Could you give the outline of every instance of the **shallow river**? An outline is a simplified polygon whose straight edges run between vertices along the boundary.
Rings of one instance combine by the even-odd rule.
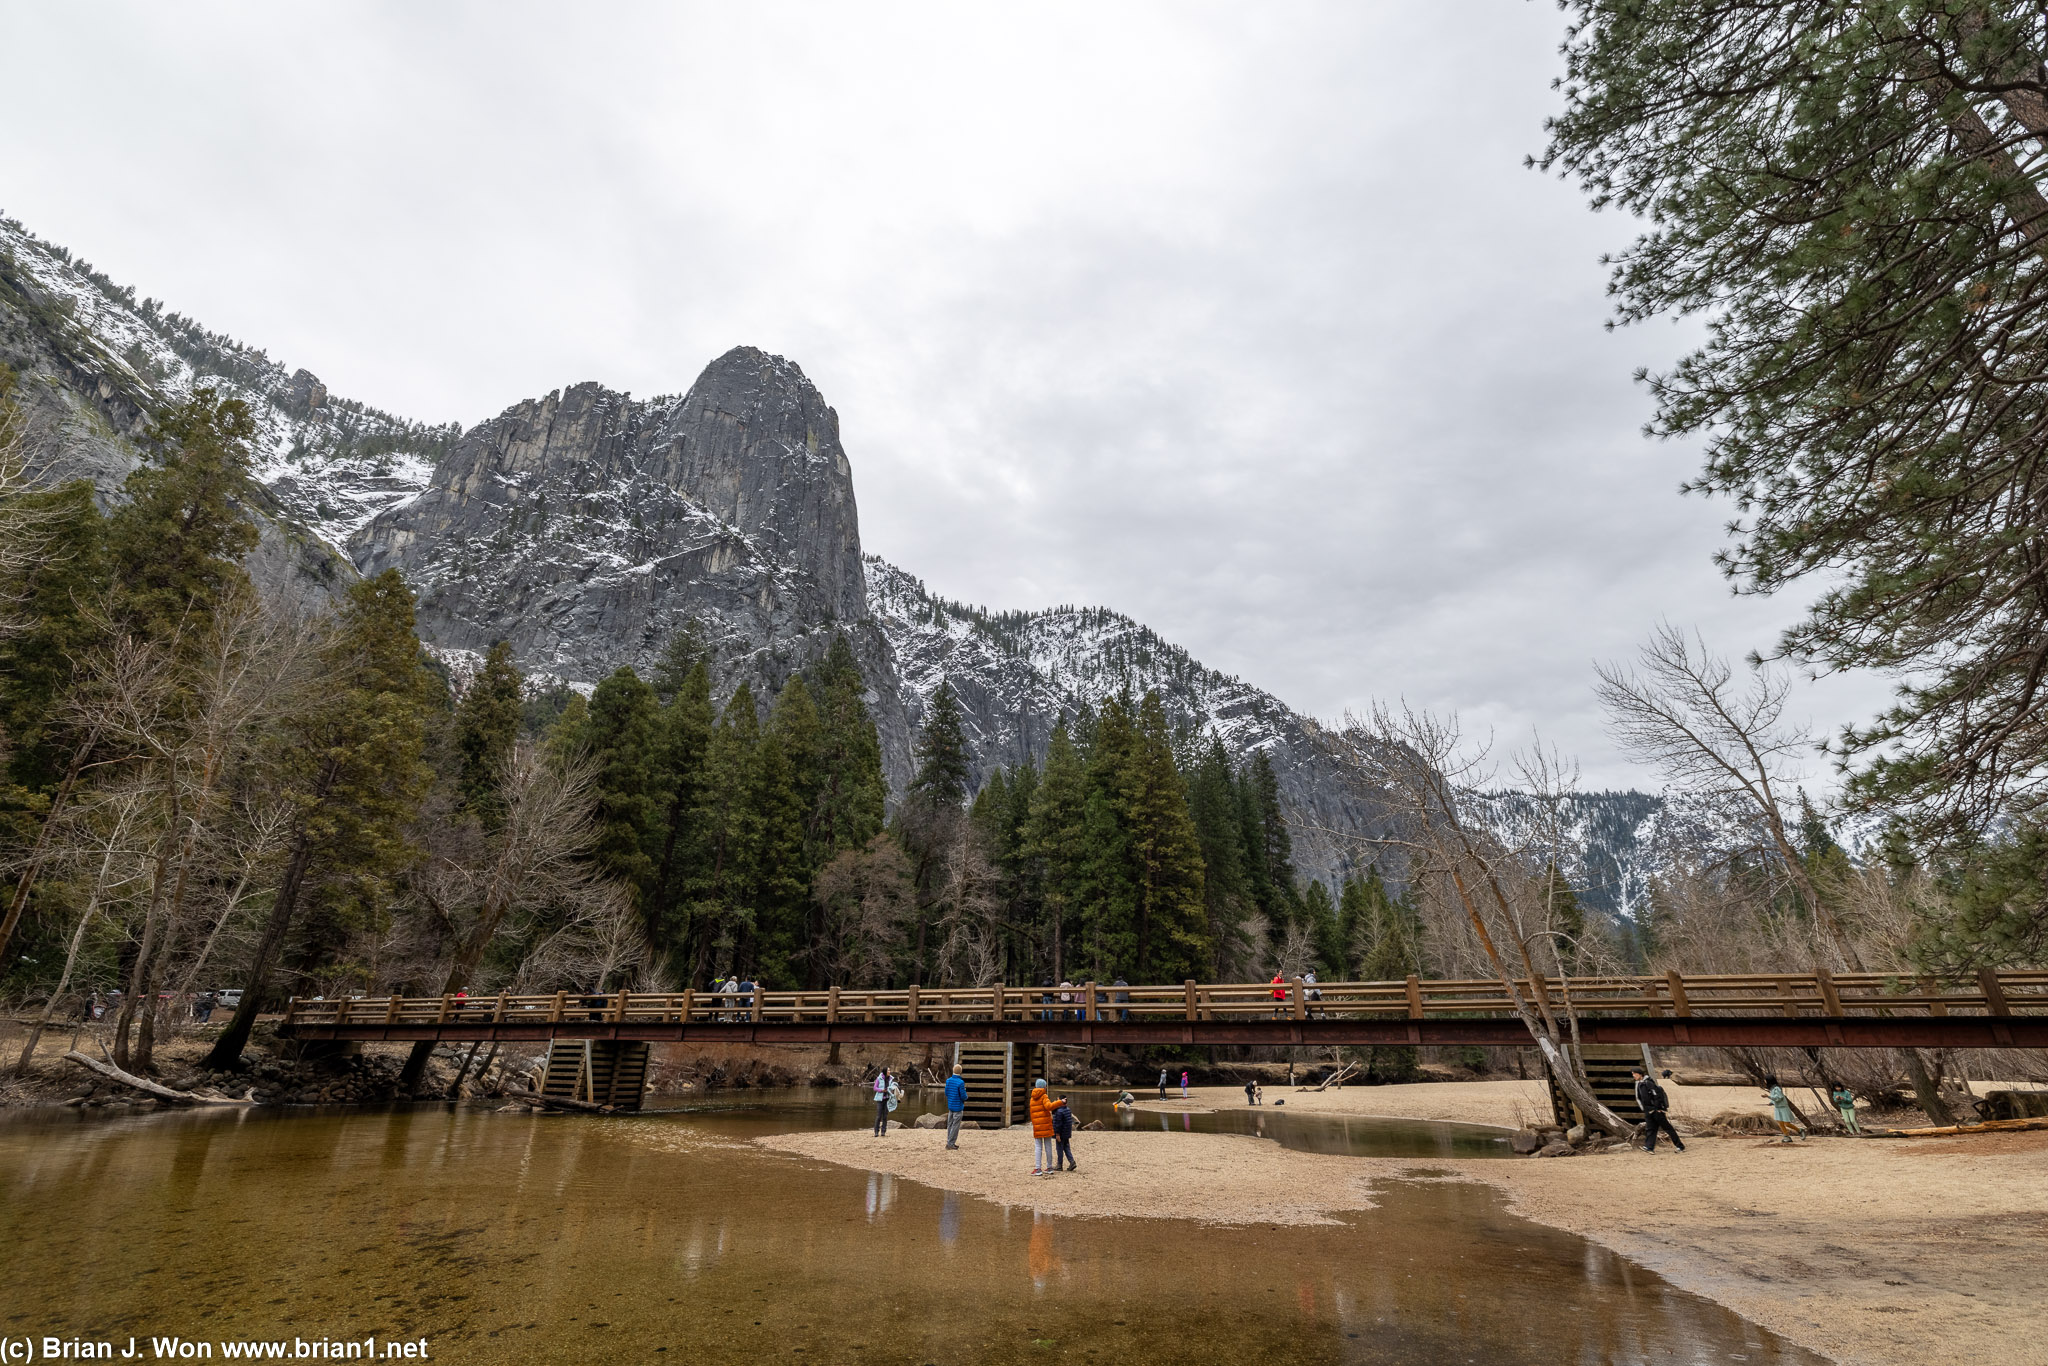
[[[1217,1228],[1173,1221],[1060,1218],[754,1148],[745,1140],[765,1132],[861,1125],[872,1112],[854,1093],[797,1093],[615,1118],[511,1115],[437,1106],[395,1110],[168,1113],[116,1118],[27,1113],[0,1121],[0,1340],[50,1335],[116,1344],[177,1334],[190,1339],[427,1339],[435,1362],[927,1363],[1032,1362],[1286,1363],[1806,1363],[1820,1360],[1578,1238],[1507,1216],[1490,1190],[1464,1183],[1411,1182],[1385,1189],[1380,1207],[1327,1226]],[[1442,1125],[1286,1115],[1165,1116],[1166,1128],[1251,1127],[1292,1146],[1426,1159],[1501,1152],[1490,1132]]]

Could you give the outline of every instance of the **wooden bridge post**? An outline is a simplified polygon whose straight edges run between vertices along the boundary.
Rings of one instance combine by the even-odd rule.
[[[624,1021],[627,1002],[627,991],[622,987],[616,994],[616,998],[612,1008],[612,1023],[619,1023]]]
[[[1005,990],[1005,984],[997,981],[992,988],[992,1002],[993,1020],[999,1024],[1004,1020],[1006,1011]]]
[[[1093,1022],[1097,1020],[1097,988],[1095,982],[1091,980],[1084,985],[1084,1011],[1083,1018],[1084,1022]]]
[[[837,984],[828,987],[826,1011],[826,1024],[837,1024],[839,1018],[840,988]]]
[[[502,989],[497,998],[492,1017],[494,1023],[503,1023],[508,993]]]
[[[554,996],[550,1009],[549,1018],[549,1023],[561,1023],[565,1006],[566,992],[558,991]]]
[[[1293,979],[1292,988],[1292,1018],[1298,1022],[1306,1018],[1304,984],[1302,977],[1298,976]]]
[[[1673,1003],[1673,1014],[1680,1018],[1690,1017],[1690,1006],[1681,975],[1675,971],[1668,971],[1665,978]]]
[[[764,984],[756,979],[751,997],[749,1013],[750,1022],[757,1025],[762,1022],[765,1003],[766,990]]]
[[[447,1021],[453,997],[447,994],[442,994],[436,1019],[437,1024]]]
[[[400,1004],[402,998],[394,992],[387,996],[387,1003],[384,1023],[389,1024],[393,1023],[397,1020]]]
[[[906,1001],[906,1018],[908,1022],[914,1024],[918,1022],[920,1009],[920,988],[918,984],[913,983],[908,986]]]
[[[1943,995],[1937,980],[1927,976],[1916,979],[1923,994],[1934,997]],[[1946,1017],[1948,1011],[1946,1001],[1937,999],[1930,1002],[1928,1007],[1929,1015]]]
[[[1406,977],[1407,1019],[1418,1021],[1424,1018],[1423,1001],[1419,975],[1411,974]]]
[[[1184,983],[1185,1003],[1185,1019],[1191,1023],[1197,1019],[1197,982],[1193,979],[1186,979]]]
[[[1824,968],[1816,968],[1815,977],[1823,1002],[1826,1015],[1839,1018],[1843,1013],[1840,997],[1830,971]]]
[[[691,1024],[694,1007],[694,988],[686,988],[682,995],[681,1022],[686,1025]]]
[[[1794,998],[1795,994],[1789,978],[1779,977],[1776,981],[1777,993],[1783,1001],[1782,1014],[1787,1018],[1798,1018],[1800,1011]]]
[[[2010,1016],[2012,1012],[1996,970],[1988,967],[1979,968],[1978,978],[1985,1000],[1988,1013],[1994,1016]]]

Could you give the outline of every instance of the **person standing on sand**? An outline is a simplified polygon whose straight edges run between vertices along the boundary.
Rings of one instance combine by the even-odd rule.
[[[961,1067],[956,1065],[946,1083],[945,1088],[947,1108],[947,1149],[956,1149],[967,1097],[967,1088]]]
[[[1052,1117],[1056,1147],[1053,1170],[1058,1171],[1063,1161],[1067,1170],[1078,1170],[1069,1145],[1074,1128],[1074,1114],[1065,1097],[1052,1103]]]
[[[1845,1084],[1837,1084],[1831,1091],[1831,1098],[1841,1117],[1845,1130],[1852,1136],[1861,1136],[1860,1126],[1855,1111],[1855,1099],[1853,1091]]]
[[[1675,1149],[1684,1153],[1685,1146],[1668,1118],[1669,1098],[1663,1088],[1639,1067],[1632,1070],[1637,1103],[1645,1117],[1643,1131],[1645,1152],[1655,1152],[1658,1133],[1660,1129],[1669,1136]]]
[[[1781,1141],[1788,1144],[1794,1141],[1794,1135],[1802,1132],[1792,1105],[1775,1076],[1771,1076],[1766,1078],[1768,1089],[1765,1097],[1772,1105],[1774,1118],[1781,1135]]]
[[[1168,1099],[1167,1090],[1169,1083],[1169,1074],[1166,1068],[1162,1068],[1159,1075],[1158,1084],[1158,1099],[1164,1101]]]
[[[886,1136],[892,1079],[887,1068],[878,1071],[874,1084],[874,1097],[876,1104],[876,1118],[873,1136]]]
[[[1189,1086],[1190,1076],[1188,1071],[1184,1069],[1181,1074],[1180,1081],[1181,1096],[1183,1100],[1189,1099]]]
[[[1255,1081],[1249,1080],[1244,1084],[1244,1089],[1247,1099],[1248,1106],[1258,1104]]]
[[[1054,1130],[1051,1104],[1047,1095],[1045,1078],[1034,1079],[1029,1105],[1029,1110],[1034,1141],[1034,1176],[1051,1175],[1054,1163]]]

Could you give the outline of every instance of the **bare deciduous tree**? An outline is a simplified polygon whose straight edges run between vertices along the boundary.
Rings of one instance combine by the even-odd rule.
[[[1400,848],[1408,857],[1410,880],[1435,886],[1446,903],[1456,907],[1491,976],[1499,983],[1563,1089],[1590,1123],[1618,1137],[1632,1135],[1635,1129],[1601,1102],[1587,1081],[1577,1047],[1577,1020],[1569,1001],[1553,1002],[1534,951],[1546,941],[1549,927],[1536,920],[1529,903],[1534,882],[1524,854],[1507,849],[1467,818],[1465,806],[1485,783],[1485,752],[1467,752],[1455,722],[1408,709],[1375,704],[1367,718],[1349,716],[1335,740],[1377,797],[1388,805],[1392,833],[1377,842]]]

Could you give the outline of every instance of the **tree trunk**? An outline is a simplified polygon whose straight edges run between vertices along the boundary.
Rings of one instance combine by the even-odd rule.
[[[98,731],[95,727],[75,752],[41,825],[27,863],[18,879],[4,919],[0,919],[0,971],[4,971],[5,954],[18,925],[47,855],[50,832],[66,804],[91,750],[97,742]]]
[[[1940,1096],[1937,1081],[1928,1069],[1919,1049],[1908,1048],[1898,1050],[1915,1093],[1916,1102],[1936,1125],[1951,1125],[1957,1122],[1953,1111]]]
[[[226,1030],[203,1061],[206,1068],[218,1071],[236,1067],[247,1044],[272,969],[289,930],[312,856],[311,842],[302,820],[289,861],[277,892],[243,990],[242,998]]]

